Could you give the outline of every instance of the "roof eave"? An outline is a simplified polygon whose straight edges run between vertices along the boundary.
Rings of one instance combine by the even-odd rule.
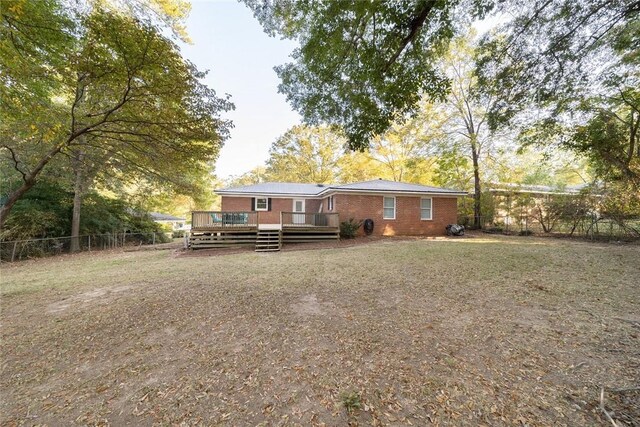
[[[382,190],[378,189],[374,190],[370,189],[329,189],[328,191],[320,193],[320,195],[325,196],[330,194],[341,193],[347,193],[354,194],[359,193],[368,194],[372,194],[415,195],[442,196],[465,196],[468,194],[465,192],[460,192],[426,191],[398,190]]]
[[[234,196],[245,197],[249,196],[253,197],[255,196],[270,197],[289,197],[293,196],[298,197],[318,197],[318,194],[300,193],[288,193],[266,192],[237,192],[222,190],[214,190],[215,194],[226,196]]]

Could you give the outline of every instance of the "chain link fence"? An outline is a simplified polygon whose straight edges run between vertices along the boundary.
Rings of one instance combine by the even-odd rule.
[[[78,252],[107,250],[111,249],[168,243],[172,241],[172,233],[158,232],[141,233],[115,232],[113,233],[85,235],[76,237]],[[71,236],[59,237],[9,241],[0,241],[0,261],[5,262],[13,262],[26,259],[70,253],[72,244],[72,237]]]
[[[590,215],[578,218],[564,219],[541,219],[533,215],[527,214],[518,216],[494,215],[490,217],[481,217],[481,224],[483,231],[490,233],[497,233],[523,235],[546,235],[560,237],[578,237],[596,241],[640,241],[640,218],[620,218],[602,217],[595,215]],[[473,229],[474,220],[473,216],[463,216],[459,218],[459,223]]]

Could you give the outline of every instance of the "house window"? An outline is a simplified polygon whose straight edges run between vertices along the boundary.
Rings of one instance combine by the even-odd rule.
[[[431,220],[432,218],[432,199],[430,198],[422,198],[421,201],[421,220]]]
[[[396,213],[396,201],[395,197],[383,197],[383,219],[395,219]]]
[[[266,198],[256,198],[255,201],[255,210],[258,211],[267,211],[268,209],[268,199]]]
[[[328,211],[333,211],[334,207],[334,201],[333,196],[329,196],[328,199],[328,203],[327,207]]]

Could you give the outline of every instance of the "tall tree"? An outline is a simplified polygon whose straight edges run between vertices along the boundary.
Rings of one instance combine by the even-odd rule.
[[[453,12],[460,1],[409,0],[387,1],[315,0],[289,1],[244,0],[269,34],[277,34],[299,41],[300,46],[292,55],[294,61],[275,68],[282,81],[279,89],[308,124],[328,123],[341,126],[344,130],[351,148],[361,150],[367,147],[371,138],[384,133],[395,120],[415,113],[417,104],[424,93],[435,99],[442,98],[448,90],[448,82],[435,65],[444,52],[455,31]],[[458,11],[466,10],[473,15],[481,15],[485,10],[482,0],[467,1]]]
[[[416,117],[403,123],[394,123],[388,131],[381,135],[375,136],[370,143],[369,154],[372,159],[380,164],[383,174],[386,178],[398,181],[420,182],[424,183],[431,178],[429,171],[436,160],[428,157],[429,146],[433,141],[434,137],[433,133],[436,128],[433,105],[428,102],[422,102]]]
[[[453,151],[457,153],[466,153],[471,161],[473,176],[474,210],[474,227],[479,228],[482,223],[482,173],[481,169],[482,157],[486,158],[489,153],[493,136],[489,132],[487,121],[489,112],[499,99],[497,95],[492,93],[482,94],[478,90],[473,58],[474,53],[473,32],[466,36],[455,38],[450,45],[450,49],[442,62],[445,75],[450,79],[451,89],[443,105],[443,113],[447,118],[443,126],[448,136],[445,151],[451,151],[450,145],[458,146]]]
[[[338,162],[343,152],[344,140],[329,128],[325,127],[294,126],[272,144],[266,172],[269,179],[274,181],[329,183],[335,183],[338,171]]]
[[[261,165],[254,168],[249,171],[242,174],[238,176],[231,176],[225,183],[227,187],[233,187],[249,185],[261,183],[267,181],[267,171],[266,167]]]
[[[140,176],[174,186],[190,186],[186,180],[195,170],[208,174],[208,162],[216,158],[220,146],[228,134],[230,123],[220,118],[220,113],[233,107],[227,99],[217,97],[216,93],[199,82],[204,75],[182,58],[176,45],[161,34],[156,27],[129,16],[95,8],[87,15],[70,15],[55,2],[38,3],[34,14],[28,13],[23,3],[16,2],[17,7],[9,8],[2,14],[3,50],[10,60],[3,61],[2,78],[8,95],[3,106],[2,143],[4,161],[10,163],[22,184],[6,190],[7,197],[0,211],[0,227],[4,222],[14,203],[29,190],[53,159],[63,155],[72,156],[79,181],[91,182],[91,174],[84,165],[98,165],[101,173]],[[23,74],[23,66],[32,67],[33,73]],[[37,66],[40,57],[45,59],[47,67]],[[33,107],[28,113],[25,106]]]
[[[486,93],[502,93],[503,102],[494,104],[490,111],[490,124],[493,129],[513,124],[515,119],[528,125],[522,139],[529,143],[535,140],[539,144],[555,143],[589,156],[596,165],[617,169],[628,179],[637,182],[640,176],[633,168],[637,158],[636,142],[638,137],[640,102],[637,89],[640,84],[640,45],[638,34],[640,30],[640,2],[617,0],[543,0],[520,5],[516,12],[509,2],[501,4],[502,12],[515,12],[515,17],[484,38],[481,53],[478,58],[480,85]],[[587,125],[592,131],[614,123],[626,136],[626,142],[620,145],[620,138],[597,138],[593,132],[585,132]]]

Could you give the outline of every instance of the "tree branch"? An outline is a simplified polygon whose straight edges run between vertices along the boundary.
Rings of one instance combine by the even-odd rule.
[[[432,0],[428,0],[424,6],[411,22],[409,27],[410,29],[409,34],[406,35],[401,42],[401,44],[396,51],[386,63],[382,70],[383,74],[387,72],[390,66],[394,64],[408,45],[414,41],[422,28],[429,14],[437,2]]]

